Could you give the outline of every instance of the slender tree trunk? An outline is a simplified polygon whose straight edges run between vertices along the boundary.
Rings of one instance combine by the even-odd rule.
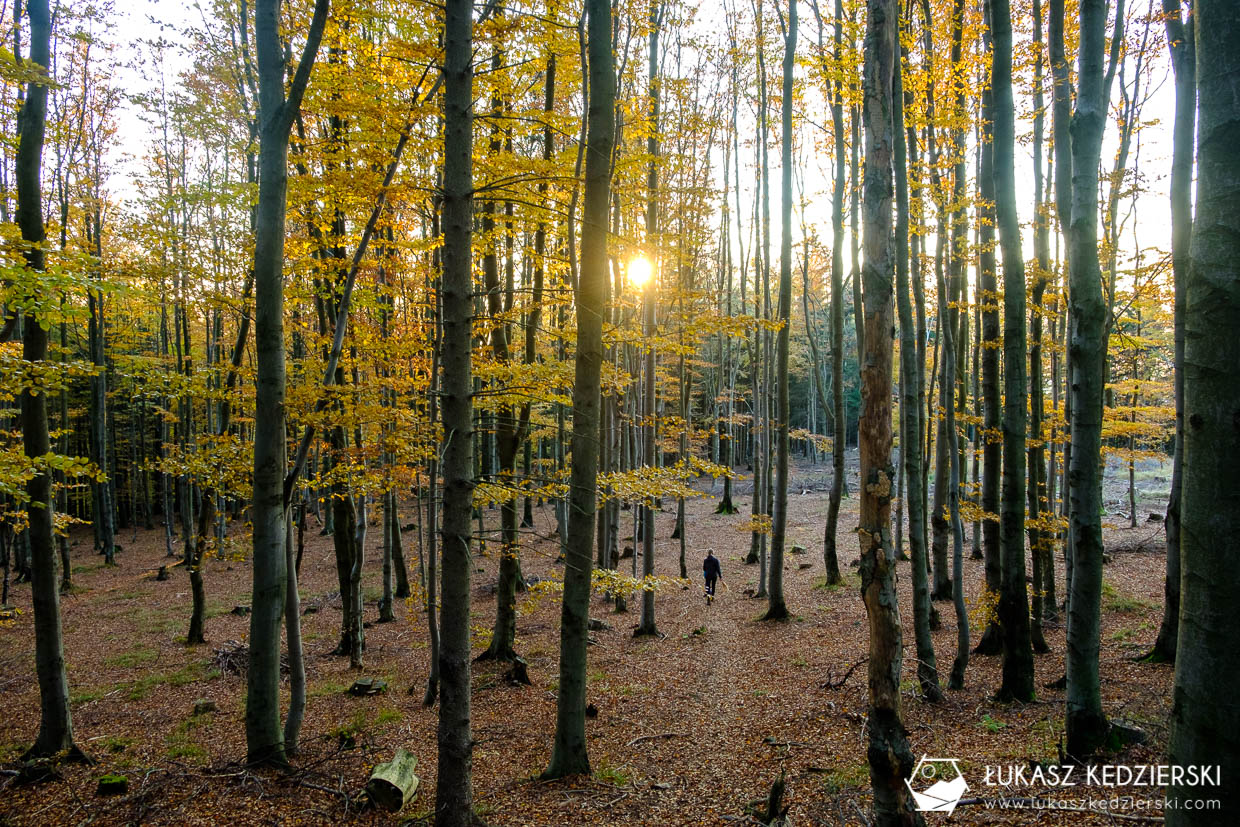
[[[659,93],[659,22],[661,2],[651,2],[648,58],[650,122],[647,143],[648,166],[645,229],[651,269],[650,280],[643,286],[642,303],[644,346],[641,394],[642,403],[643,465],[648,468],[656,467],[656,360],[655,339],[657,332],[655,315],[660,261],[658,231]],[[655,501],[647,495],[641,503],[642,575],[644,579],[654,577],[655,535]],[[633,635],[658,635],[655,614],[655,594],[653,589],[642,589],[639,625]]]
[[[1026,384],[1026,286],[1015,187],[1015,113],[1012,88],[1012,30],[1009,0],[989,0],[993,39],[991,88],[993,97],[996,212],[1002,252],[1004,275],[1004,372],[1003,463],[1001,514],[1001,589],[998,611],[1003,640],[1002,684],[998,694],[1001,699],[1031,701],[1034,697],[1034,675],[1025,566],[1025,466],[1027,389]]]
[[[518,659],[514,648],[516,627],[516,594],[521,584],[518,500],[515,493],[501,504],[501,550],[496,596],[496,616],[490,644],[480,658],[510,661]],[[482,260],[487,310],[491,318],[490,345],[497,364],[508,365],[511,361],[511,325],[505,321],[505,312],[511,309],[511,290],[505,302],[502,295],[496,244],[489,240]],[[516,487],[516,456],[524,436],[522,418],[514,405],[506,403],[495,412],[494,439],[499,468],[499,484]],[[499,124],[504,114],[503,98],[496,92],[492,99],[493,124],[489,152],[493,158],[501,152]],[[484,236],[490,240],[495,225],[494,216],[496,204],[489,198],[484,204],[481,228]],[[492,70],[497,72],[503,60],[502,50],[493,51]]]
[[[901,62],[898,58],[893,67],[893,126],[895,187],[897,208],[895,231],[896,277],[896,299],[900,328],[900,437],[909,525],[909,541],[918,681],[923,698],[934,703],[942,699],[930,625],[930,600],[924,526],[925,516],[920,496],[922,468],[918,436],[918,387],[920,383],[914,324],[909,292],[909,201],[906,140],[903,107],[904,97]],[[903,528],[897,523],[897,534]]]
[[[550,778],[590,772],[585,732],[586,644],[592,562],[591,545],[595,522],[600,383],[602,355],[602,302],[607,274],[607,212],[610,184],[610,166],[614,137],[615,81],[610,4],[605,0],[587,0],[590,93],[580,279],[576,296],[578,333],[573,401],[572,463],[564,592],[562,601],[560,662],[555,739],[550,764],[543,776]]]
[[[255,326],[257,372],[255,409],[253,499],[253,581],[246,711],[247,760],[251,763],[287,763],[279,709],[280,630],[286,604],[284,472],[286,463],[285,418],[284,406],[286,377],[283,326],[283,278],[288,140],[293,119],[299,108],[326,22],[329,0],[317,0],[305,46],[286,96],[286,62],[279,31],[279,4],[276,0],[256,0],[254,27],[258,67],[260,168],[258,201],[256,211],[254,266],[256,299]]]
[[[942,361],[943,373],[940,385],[940,404],[944,412],[937,449],[946,472],[943,503],[943,520],[952,543],[952,566],[951,593],[957,628],[957,648],[949,679],[949,688],[955,690],[962,689],[969,656],[970,630],[964,595],[963,570],[963,527],[959,513],[960,461],[953,390],[955,386],[956,354],[958,327],[951,323],[949,304],[957,301],[963,286],[958,267],[953,265],[952,284],[947,284],[940,275],[937,283],[939,296],[938,311],[942,336]],[[952,245],[959,243],[959,223],[953,228],[956,235]]]
[[[874,823],[882,826],[922,824],[905,781],[911,774],[914,762],[901,718],[900,680],[902,656],[902,634],[896,592],[896,564],[890,536],[890,509],[895,473],[891,463],[891,425],[893,296],[894,256],[892,230],[893,69],[898,56],[898,5],[892,0],[869,0],[864,55],[865,192],[864,207],[864,288],[865,348],[861,365],[862,409],[859,431],[861,465],[859,529],[861,590],[869,622],[869,744],[867,752],[874,795]]]
[[[781,325],[777,338],[775,372],[776,398],[775,402],[776,476],[773,493],[772,524],[768,609],[763,619],[778,620],[788,617],[783,585],[784,548],[786,535],[788,493],[789,414],[788,368],[791,319],[792,265],[792,182],[793,162],[792,141],[793,73],[797,35],[797,15],[796,0],[789,0],[788,18],[783,67],[781,187],[781,258],[777,318]]]
[[[438,732],[438,763],[435,817],[437,827],[473,824],[472,763],[474,741],[471,733],[470,611],[472,559],[470,518],[473,488],[473,442],[472,367],[471,362],[473,177],[472,173],[473,95],[472,49],[473,7],[469,0],[447,0],[445,22],[442,320],[443,416],[442,593],[440,657],[439,664],[441,687]]]
[[[1174,121],[1171,177],[1172,257],[1174,280],[1174,388],[1176,411],[1176,425],[1170,496],[1165,519],[1166,541],[1166,570],[1164,612],[1157,639],[1147,658],[1154,661],[1174,661],[1176,656],[1180,609],[1181,567],[1180,547],[1184,449],[1184,339],[1185,287],[1191,265],[1190,244],[1193,217],[1192,200],[1193,139],[1195,126],[1196,88],[1194,33],[1191,16],[1187,24],[1183,21],[1179,0],[1164,0],[1163,7],[1168,42],[1174,68],[1176,97]]]
[[[291,513],[286,509],[285,561],[286,573],[286,600],[284,610],[290,675],[289,680],[290,697],[288,715],[283,729],[285,752],[291,756],[298,752],[300,732],[305,713],[306,699],[306,673],[300,623],[301,607],[298,586],[298,566],[294,550]]]
[[[422,703],[424,707],[431,707],[438,698],[440,679],[440,625],[438,620],[439,602],[439,550],[438,546],[439,526],[439,467],[438,454],[431,451],[427,463],[427,480],[425,490],[419,492],[419,507],[423,497],[426,501],[425,530],[419,534],[425,537],[426,548],[425,609],[427,614],[429,645],[429,663],[427,684]],[[441,363],[443,328],[443,293],[440,279],[434,282],[435,305],[433,316],[433,345],[431,357],[428,415],[428,425],[433,429],[439,420],[439,402],[442,385]],[[432,238],[440,238],[442,199],[432,201],[431,232]],[[432,251],[432,271],[441,274],[442,246]],[[428,277],[427,289],[432,288]]]
[[[1034,247],[1036,261],[1032,287],[1031,332],[1029,351],[1029,432],[1031,439],[1028,451],[1027,482],[1028,532],[1032,561],[1031,645],[1036,653],[1044,653],[1050,651],[1043,634],[1043,622],[1046,617],[1047,581],[1053,582],[1054,573],[1051,555],[1051,534],[1045,529],[1046,473],[1045,446],[1047,441],[1043,432],[1043,371],[1042,358],[1045,291],[1051,280],[1049,249],[1049,223],[1044,201],[1043,150],[1044,123],[1043,64],[1042,40],[1043,16],[1041,0],[1034,0],[1034,101],[1033,164],[1035,192]]]
[[[1000,518],[1002,459],[1000,376],[1001,335],[995,253],[995,151],[992,125],[994,121],[994,90],[988,83],[983,93],[980,163],[978,189],[982,204],[978,211],[981,217],[979,261],[980,299],[982,303],[981,357],[983,409],[983,454],[981,487],[982,539],[986,591],[998,596],[1002,590],[1001,534]],[[983,655],[999,655],[1002,651],[1002,638],[998,619],[992,617],[973,652]],[[994,50],[988,31],[984,37],[988,48]]]
[[[1221,767],[1223,779],[1231,779],[1240,760],[1240,708],[1230,690],[1240,678],[1240,665],[1233,653],[1240,627],[1234,604],[1240,581],[1232,550],[1240,527],[1240,428],[1240,386],[1234,376],[1240,355],[1240,249],[1240,158],[1235,151],[1235,131],[1240,119],[1240,100],[1236,93],[1240,67],[1240,8],[1221,0],[1199,0],[1194,4],[1197,90],[1199,104],[1197,213],[1191,236],[1191,263],[1184,296],[1184,409],[1187,414],[1184,431],[1184,473],[1181,512],[1182,583],[1179,643],[1176,660],[1169,759],[1173,764]],[[1172,783],[1167,796],[1182,807],[1165,813],[1169,826],[1233,824],[1240,810],[1240,788],[1225,780],[1213,788]],[[1200,812],[1183,808],[1184,801],[1201,797],[1220,798],[1219,809]]]
[[[31,590],[35,631],[35,662],[40,694],[40,727],[36,740],[23,757],[27,759],[51,758],[63,752],[72,760],[87,760],[74,741],[66,672],[58,588],[56,577],[52,477],[43,460],[51,451],[46,405],[48,394],[23,387],[19,398],[25,457],[37,469],[26,483]],[[17,221],[25,247],[25,266],[38,275],[46,269],[43,245],[45,238],[40,177],[46,121],[51,24],[48,0],[29,0],[27,7],[31,38],[30,59],[34,70],[18,115],[18,144],[14,169],[17,188]],[[28,312],[22,320],[22,357],[27,363],[40,364],[48,359],[48,331],[42,325],[47,322]]]
[[[1102,292],[1097,243],[1098,203],[1098,167],[1106,122],[1110,74],[1104,81],[1103,64],[1107,10],[1107,0],[1082,0],[1080,7],[1079,83],[1072,121],[1072,210],[1069,236],[1071,328],[1069,350],[1072,365],[1071,402],[1070,530],[1072,546],[1072,580],[1068,617],[1066,713],[1067,754],[1081,760],[1093,754],[1105,742],[1109,727],[1102,705],[1099,678],[1099,650],[1103,544],[1101,520],[1101,430],[1107,338],[1105,329],[1107,312]],[[1122,25],[1122,0],[1116,25]]]
[[[847,424],[844,401],[844,372],[843,367],[844,345],[843,274],[845,172],[845,146],[842,71],[834,81],[831,105],[835,177],[832,195],[832,229],[833,235],[831,273],[830,323],[832,402],[832,484],[829,496],[824,543],[824,556],[829,582],[840,582],[837,546],[838,523],[841,500],[846,488],[845,471],[845,455]],[[842,30],[844,22],[842,0],[836,0],[833,53],[837,67],[843,64]]]
[[[1071,221],[1071,194],[1073,167],[1070,126],[1072,89],[1071,68],[1065,53],[1065,0],[1048,0],[1048,53],[1053,83],[1052,125],[1054,144],[1055,211],[1060,234],[1067,240]],[[1060,315],[1058,339],[1062,341],[1065,356],[1062,387],[1064,391],[1064,418],[1068,425],[1063,442],[1063,450],[1060,509],[1064,518],[1069,515],[1071,499],[1068,484],[1068,472],[1071,461],[1071,398],[1070,389],[1072,366],[1071,355],[1066,346],[1071,306],[1057,297],[1057,304],[1064,308]],[[1065,596],[1070,601],[1072,583],[1072,535],[1070,530],[1064,534]],[[1071,281],[1071,263],[1069,254],[1064,289],[1060,295],[1065,298]],[[1056,396],[1060,391],[1060,382],[1054,385]]]

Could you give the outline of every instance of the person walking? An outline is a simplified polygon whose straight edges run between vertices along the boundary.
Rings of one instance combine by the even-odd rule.
[[[708,550],[707,555],[703,563],[703,572],[705,583],[705,595],[708,604],[713,601],[717,581],[722,577],[720,561],[713,555],[713,550]]]

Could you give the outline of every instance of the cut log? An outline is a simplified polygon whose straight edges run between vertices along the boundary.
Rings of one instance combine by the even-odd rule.
[[[419,779],[414,773],[418,759],[404,748],[399,748],[391,761],[379,764],[374,769],[366,786],[366,790],[371,800],[378,806],[390,812],[397,812],[403,808],[413,796],[419,783]]]
[[[386,693],[388,689],[388,684],[384,679],[378,678],[362,678],[354,682],[348,691],[348,694],[358,697],[374,695]]]

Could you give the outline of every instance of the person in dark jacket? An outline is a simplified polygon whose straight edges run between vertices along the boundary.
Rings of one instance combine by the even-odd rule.
[[[714,555],[712,550],[708,550],[707,555],[703,563],[703,571],[705,582],[705,590],[706,598],[708,603],[712,601],[715,594],[716,583],[721,577],[721,566],[719,560]]]

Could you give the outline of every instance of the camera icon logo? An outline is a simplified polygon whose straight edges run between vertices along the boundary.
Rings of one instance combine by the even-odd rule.
[[[906,779],[906,784],[916,803],[919,812],[936,812],[950,815],[969,787],[960,770],[958,759],[929,757],[924,754],[917,763],[910,778]]]

